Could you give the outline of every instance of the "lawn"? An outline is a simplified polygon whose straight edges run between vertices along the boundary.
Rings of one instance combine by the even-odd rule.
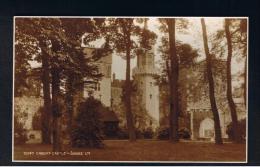
[[[84,161],[246,161],[246,149],[245,144],[240,144],[226,143],[222,145],[215,145],[214,143],[192,142],[182,142],[175,144],[168,141],[148,140],[139,140],[136,142],[130,142],[126,140],[107,140],[103,142],[107,145],[102,149],[76,148],[69,149],[61,155],[55,155],[55,153],[51,151],[51,145],[33,144],[29,144],[17,146],[14,147],[14,160],[66,160],[73,161],[71,160]],[[35,155],[40,154],[42,155]]]

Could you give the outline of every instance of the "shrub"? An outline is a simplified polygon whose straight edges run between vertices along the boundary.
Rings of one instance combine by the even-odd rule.
[[[129,139],[129,135],[127,129],[123,128],[120,128],[117,133],[118,140],[119,139]]]
[[[161,140],[168,140],[169,138],[169,127],[163,127],[159,129],[158,132],[157,138]],[[178,131],[178,135],[180,139],[190,139],[191,134],[189,130],[190,129],[188,129],[184,127],[185,128],[180,128]]]
[[[117,135],[118,139],[129,139],[129,134],[127,129],[125,128],[121,128],[120,130],[119,128]],[[141,130],[137,129],[135,129],[135,134],[137,139],[143,139],[144,138],[143,133]]]
[[[40,107],[37,112],[35,112],[34,116],[33,114],[32,122],[32,126],[33,130],[41,130],[42,123],[41,125],[42,122],[41,121],[41,116],[42,110],[45,108],[41,107]]]
[[[148,128],[144,130],[143,133],[143,137],[146,139],[152,139],[154,136],[154,130],[153,132],[152,128]]]
[[[26,135],[26,131],[24,127],[24,124],[19,121],[17,116],[15,114],[14,119],[14,143],[15,145],[19,144],[23,144],[28,140]]]
[[[99,117],[98,111],[103,109],[104,106],[102,105],[100,101],[97,100],[92,97],[89,97],[86,101],[79,104],[78,110],[78,114],[75,120],[75,124],[73,125],[72,136],[72,146],[75,147],[87,147],[102,148],[104,145],[102,141],[103,139],[102,128],[102,124],[100,120],[100,115]]]
[[[135,129],[136,139],[143,139],[144,138],[143,133],[140,129]]]
[[[191,135],[190,131],[188,130],[190,129],[188,129],[184,127],[184,128],[179,129],[178,133],[179,137],[179,138],[186,139],[190,139]]]
[[[246,119],[241,119],[243,120],[238,121],[238,126],[240,130],[240,135],[242,136],[240,136],[243,141],[245,141],[246,137]],[[228,137],[230,140],[234,140],[233,129],[232,122],[231,122],[227,125],[227,129],[226,132],[228,136]]]
[[[167,127],[161,127],[163,128],[159,128],[157,138],[161,140],[165,140],[169,139],[169,128]]]

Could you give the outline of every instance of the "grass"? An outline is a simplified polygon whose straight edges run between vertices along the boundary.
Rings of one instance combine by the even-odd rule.
[[[224,161],[228,162],[235,161],[246,161],[246,149],[245,144],[240,144],[226,143],[222,145],[215,145],[214,143],[196,142],[188,142],[172,143],[168,141],[148,140],[139,140],[136,142],[130,142],[126,140],[107,140],[103,142],[107,145],[102,149],[76,148],[68,149],[67,152],[73,151],[74,154],[82,153],[85,155],[36,155],[36,152],[46,153],[53,154],[52,150],[51,145],[35,144],[27,144],[14,147],[14,160],[49,160],[53,161],[58,160],[67,160],[71,161],[75,160],[80,161]],[[30,155],[30,151],[33,155]]]

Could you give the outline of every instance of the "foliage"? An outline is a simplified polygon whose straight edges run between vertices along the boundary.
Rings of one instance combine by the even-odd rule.
[[[169,128],[167,127],[160,127],[158,131],[157,138],[161,140],[168,140],[169,138]]]
[[[186,43],[183,43],[179,41],[177,41],[176,44],[176,52],[179,58],[180,67],[181,69],[185,68],[189,68],[193,67],[196,63],[196,58],[199,56],[198,51],[197,49],[193,48],[190,44]],[[162,61],[161,60],[160,65],[162,72],[162,74],[158,81],[161,82],[168,82],[167,75],[168,75],[169,67],[169,42],[167,38],[163,37],[162,38],[161,40],[162,44],[158,50],[161,55]]]
[[[102,124],[100,120],[100,116],[98,112],[104,108],[104,107],[101,102],[97,100],[92,97],[89,97],[86,101],[79,104],[78,110],[78,114],[75,120],[75,124],[73,125],[72,136],[72,146],[77,147],[89,147],[100,148],[104,146],[102,141],[103,139],[102,128]]]
[[[207,32],[204,18],[201,18],[202,35],[203,39],[204,49],[206,57],[206,67],[207,77],[209,89],[209,97],[214,120],[215,138],[215,143],[218,144],[223,144],[222,138],[221,135],[221,129],[219,115],[218,108],[216,102],[214,91],[214,81],[212,69],[212,56],[209,51],[208,42]]]
[[[20,90],[20,87],[25,87],[29,71],[31,76],[38,77],[37,79],[41,79],[44,89],[43,93],[44,95],[45,105],[50,104],[47,97],[52,97],[52,107],[50,110],[48,106],[43,106],[54,113],[59,113],[56,110],[58,96],[62,95],[66,93],[73,95],[75,91],[82,88],[84,83],[90,80],[97,82],[102,77],[97,67],[93,62],[104,55],[105,49],[100,52],[95,52],[92,57],[85,57],[84,48],[81,47],[82,41],[86,46],[92,41],[94,41],[99,38],[101,33],[99,27],[104,23],[104,19],[78,18],[79,19],[61,18],[16,18],[15,23],[15,33],[16,37],[15,46],[16,47],[15,58],[17,63],[15,70],[17,81],[15,88],[16,94],[23,95]],[[43,114],[43,121],[44,127],[49,127],[48,119],[50,120],[51,112],[49,113]],[[39,63],[40,67],[34,68],[30,66],[30,61]],[[63,82],[69,82],[72,86],[67,88]],[[43,131],[42,134],[45,135],[42,139],[49,138],[47,133]],[[73,102],[68,101],[68,108],[71,109]],[[50,90],[50,86],[52,89],[52,95],[50,95],[47,90]],[[57,133],[59,130],[56,126],[53,128]],[[51,76],[52,83],[47,82]],[[54,136],[54,141],[60,137]],[[52,116],[60,116],[59,114],[55,114]],[[57,143],[55,141],[53,145],[54,147]],[[55,118],[53,122],[57,122]],[[58,123],[54,123],[53,124],[58,125]]]
[[[160,127],[158,131],[157,138],[161,140],[168,140],[169,138],[169,128],[167,127]],[[178,130],[178,134],[179,138],[186,139],[190,139],[191,133],[189,130],[190,129],[188,129],[184,127],[185,128],[181,128]]]
[[[23,144],[28,140],[27,137],[26,130],[24,126],[25,126],[25,120],[27,119],[28,115],[29,114],[21,112],[19,106],[15,106],[14,123],[14,142],[15,146],[17,144]]]
[[[129,135],[127,129],[125,128],[120,128],[117,133],[118,140],[119,139],[129,139]]]
[[[155,134],[153,130],[151,129],[153,128],[145,128],[147,129],[143,130],[143,133],[142,131],[144,139],[152,139],[153,138]]]
[[[134,21],[136,20],[133,18],[112,18],[108,20],[107,35],[111,42],[113,48],[120,56],[126,60],[126,79],[124,87],[123,86],[124,91],[123,96],[126,112],[126,121],[129,134],[129,139],[135,142],[136,138],[133,116],[131,109],[131,98],[132,88],[130,78],[130,64],[132,63],[129,61],[139,53],[152,48],[152,46],[155,42],[156,37],[155,33],[149,31],[146,27],[147,19],[139,19],[140,22],[144,21],[144,27],[142,30]],[[135,37],[138,40],[134,40]]]
[[[191,92],[195,92],[192,90],[194,87],[194,78],[192,78],[192,70],[196,65],[196,60],[199,55],[198,50],[193,48],[190,44],[177,41],[176,44],[176,51],[179,58],[179,66],[180,70],[178,78],[179,81],[178,86],[178,90],[179,94],[178,98],[179,102],[179,108],[178,112],[180,116],[186,114],[182,112],[186,110],[186,100],[189,94],[186,94],[187,91]],[[157,82],[160,86],[166,86],[169,82],[168,76],[169,74],[170,61],[169,56],[169,43],[168,39],[163,37],[162,40],[162,44],[159,48],[159,52],[161,53],[162,60],[160,63],[162,74],[156,78]],[[161,94],[162,98],[167,99],[167,103],[169,101],[168,99],[170,98],[168,93],[164,94]],[[186,77],[189,75],[189,78]],[[197,79],[196,76],[195,79]]]
[[[83,40],[86,45],[100,37],[101,32],[98,26],[103,24],[104,19],[97,19],[93,20],[89,18],[79,19],[81,18],[76,19],[64,18],[61,19],[57,18],[16,18],[16,35],[15,48],[16,46],[15,58],[17,63],[16,66],[17,89],[21,86],[26,86],[25,81],[23,81],[27,78],[27,74],[31,68],[29,61],[37,61],[42,64],[42,55],[48,58],[50,62],[49,67],[52,68],[59,68],[63,78],[69,75],[74,75],[81,78],[85,77],[97,79],[101,77],[96,66],[91,62],[91,58],[87,58],[84,56],[83,49],[81,46],[81,38],[84,36]],[[42,67],[31,69],[31,75],[37,76],[41,76],[42,72]],[[105,51],[95,52],[94,57],[99,57],[103,56]],[[21,77],[23,80],[19,80]]]
[[[122,58],[126,59],[125,53],[126,53],[128,48],[130,51],[130,58],[134,58],[140,49],[140,48],[145,49],[151,49],[154,44],[157,37],[155,33],[149,30],[144,26],[144,28],[142,28],[135,23],[136,19],[132,18],[120,18],[112,19],[112,18],[107,20],[109,21],[107,28],[107,36],[109,37],[112,48],[116,50],[117,54],[118,52]],[[147,20],[145,19],[139,19],[138,23],[143,23],[147,24]],[[127,41],[128,37],[130,37],[130,41]],[[133,40],[136,39],[138,40]]]
[[[37,112],[35,112],[34,116],[33,114],[32,122],[32,126],[33,130],[41,130],[42,126],[41,117],[41,113],[43,112],[44,108],[42,107],[40,107]]]
[[[189,129],[185,128],[182,128],[178,130],[178,134],[180,138],[186,139],[190,139],[191,135],[191,131],[190,133]]]
[[[103,122],[103,128],[102,128],[104,136],[106,139],[112,139],[117,137],[118,129],[117,123],[115,122]]]
[[[24,124],[18,121],[18,120],[17,116],[14,116],[14,144],[24,144],[28,139],[27,140],[26,130],[24,128]]]
[[[241,137],[243,140],[244,142],[246,139],[246,119],[241,119],[243,120],[238,121],[238,128],[240,129],[240,133]],[[229,139],[233,141],[234,140],[233,129],[232,122],[231,122],[227,125],[227,129],[226,132],[228,136]]]
[[[147,128],[142,130],[140,129],[135,129],[135,131],[137,139],[152,139],[155,135],[154,130],[153,132],[152,128]],[[120,139],[128,139],[129,137],[127,130],[128,129],[122,128],[120,128],[117,133],[117,138]]]

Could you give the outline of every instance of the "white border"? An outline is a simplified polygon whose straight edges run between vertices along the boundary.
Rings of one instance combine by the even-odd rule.
[[[203,164],[208,163],[228,163],[226,164],[233,163],[248,163],[248,86],[249,88],[248,81],[248,76],[249,70],[248,72],[249,66],[248,68],[249,60],[249,17],[245,16],[241,17],[231,16],[226,17],[220,16],[222,17],[214,16],[211,17],[207,16],[203,17],[199,16],[198,17],[190,16],[192,17],[184,16],[173,17],[169,16],[118,16],[14,16],[13,19],[13,87],[12,108],[12,162],[42,162],[49,163],[47,162],[61,163],[59,162],[67,163],[65,162],[74,163],[80,162],[83,163],[101,163],[99,164],[106,163],[199,163]],[[240,18],[247,19],[247,86],[246,84],[247,88],[246,96],[247,94],[246,105],[246,161],[234,161],[230,162],[222,161],[88,161],[90,160],[84,161],[77,161],[79,160],[71,161],[65,161],[67,160],[59,161],[61,160],[55,161],[47,161],[39,160],[41,161],[29,160],[14,160],[14,107],[14,90],[15,68],[15,19],[18,18],[134,18],[132,17],[139,18],[235,18],[239,19]]]

